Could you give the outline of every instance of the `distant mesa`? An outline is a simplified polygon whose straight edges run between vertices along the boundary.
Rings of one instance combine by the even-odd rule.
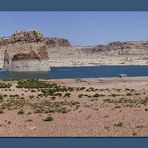
[[[97,53],[101,53],[105,52],[103,53],[107,54],[112,52],[115,56],[115,54],[118,55],[125,55],[134,54],[134,50],[132,49],[138,49],[140,52],[140,48],[141,49],[147,50],[148,48],[148,41],[128,41],[124,42],[117,41],[104,45],[99,45],[91,47],[85,48],[83,48],[81,49],[87,53],[91,54],[92,53],[96,54]]]

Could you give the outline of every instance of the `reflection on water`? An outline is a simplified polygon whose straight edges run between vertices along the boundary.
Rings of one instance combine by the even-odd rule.
[[[138,76],[148,76],[148,66],[83,66],[81,67],[51,67],[51,71],[47,72],[10,72],[0,71],[0,79],[39,79],[58,78],[90,78],[107,77],[115,77],[119,74],[123,73],[128,75],[129,77]]]
[[[48,76],[49,72],[15,72],[1,71],[0,74],[0,79],[48,79],[49,77]]]

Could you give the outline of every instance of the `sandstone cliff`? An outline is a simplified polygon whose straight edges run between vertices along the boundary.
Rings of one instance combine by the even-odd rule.
[[[49,48],[62,47],[69,47],[71,46],[68,40],[60,38],[44,38],[42,33],[38,31],[17,31],[16,33],[12,34],[12,36],[5,38],[7,37],[1,37],[0,40],[0,48],[1,52],[0,54],[0,58],[3,63],[3,66],[4,70],[17,71],[48,71],[50,66],[49,63]]]
[[[37,31],[19,31],[8,37],[0,37],[0,67],[5,67],[5,69],[9,70],[24,71],[28,70],[39,71],[47,71],[50,66],[77,66],[84,65],[82,66],[95,65],[118,65],[122,64],[133,65],[148,65],[148,41],[133,41],[121,42],[117,41],[104,45],[90,46],[86,47],[82,46],[76,46],[78,47],[71,46],[70,42],[66,39],[60,38],[44,37],[42,33]],[[6,55],[5,57],[4,59],[4,55]]]

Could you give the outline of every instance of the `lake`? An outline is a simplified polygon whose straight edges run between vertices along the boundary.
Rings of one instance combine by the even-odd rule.
[[[36,79],[40,79],[57,78],[90,78],[109,77],[117,77],[118,75],[119,74],[124,73],[131,77],[148,76],[148,66],[82,66],[80,67],[51,67],[51,71],[47,72],[12,72],[0,71],[0,79],[32,79],[32,78]]]

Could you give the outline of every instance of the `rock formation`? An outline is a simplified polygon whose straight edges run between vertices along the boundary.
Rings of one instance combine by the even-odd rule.
[[[45,38],[44,40],[45,44],[52,47],[59,46],[71,46],[69,41],[65,39],[59,38]]]
[[[49,69],[49,57],[48,50],[49,48],[62,47],[69,47],[71,46],[69,41],[65,39],[59,38],[44,38],[42,33],[38,31],[18,31],[15,33],[11,35],[13,36],[7,37],[1,37],[0,40],[0,50],[4,52],[3,61],[3,70],[14,71],[48,71]]]
[[[48,71],[50,66],[64,66],[91,65],[93,62],[93,65],[113,64],[124,64],[122,63],[129,64],[148,64],[148,57],[147,59],[148,52],[148,41],[131,41],[121,42],[117,41],[109,43],[109,44],[93,46],[71,46],[70,42],[66,39],[60,38],[44,37],[42,33],[38,31],[18,31],[9,37],[0,37],[0,68],[4,67],[4,70],[15,71]]]
[[[0,48],[3,46],[5,46],[9,44],[9,38],[1,37],[0,40]]]
[[[48,54],[48,53],[45,46],[42,47],[38,49],[37,48],[37,53],[38,57],[40,60],[43,59],[47,59],[48,60],[49,59]]]
[[[15,71],[47,71],[49,70],[48,61],[48,56],[46,51],[45,55],[41,55],[37,53],[33,52],[35,51],[30,51],[28,54],[22,53],[17,54],[13,56],[13,57],[10,62],[9,60],[9,56],[7,52],[8,51],[5,51],[4,62],[4,70]]]
[[[12,61],[26,60],[36,60],[34,59],[39,60],[40,60],[39,56],[33,51],[30,51],[28,54],[20,53],[13,56]]]
[[[4,68],[8,66],[9,64],[9,55],[7,50],[5,50],[4,57],[4,65],[3,66]]]
[[[90,53],[95,53],[93,54],[100,53],[104,53],[106,54],[111,53],[115,54],[116,53],[119,55],[126,55],[130,54],[130,51],[133,55],[134,53],[133,49],[134,50],[136,51],[137,48],[140,53],[143,50],[147,50],[148,48],[148,41],[131,41],[123,42],[115,41],[117,42],[112,42],[106,45],[98,45],[94,47],[86,48],[82,48],[83,51]]]
[[[9,43],[23,42],[28,43],[35,42],[39,42],[43,40],[43,37],[42,33],[41,33],[37,31],[27,31],[29,32],[22,31],[18,31],[10,37]]]
[[[38,31],[18,31],[15,33],[11,35],[13,36],[7,37],[1,37],[0,40],[0,47],[5,45],[19,43],[35,43],[42,42],[46,47],[46,45],[51,47],[60,46],[71,46],[70,42],[66,39],[60,38],[44,38],[42,33]]]

